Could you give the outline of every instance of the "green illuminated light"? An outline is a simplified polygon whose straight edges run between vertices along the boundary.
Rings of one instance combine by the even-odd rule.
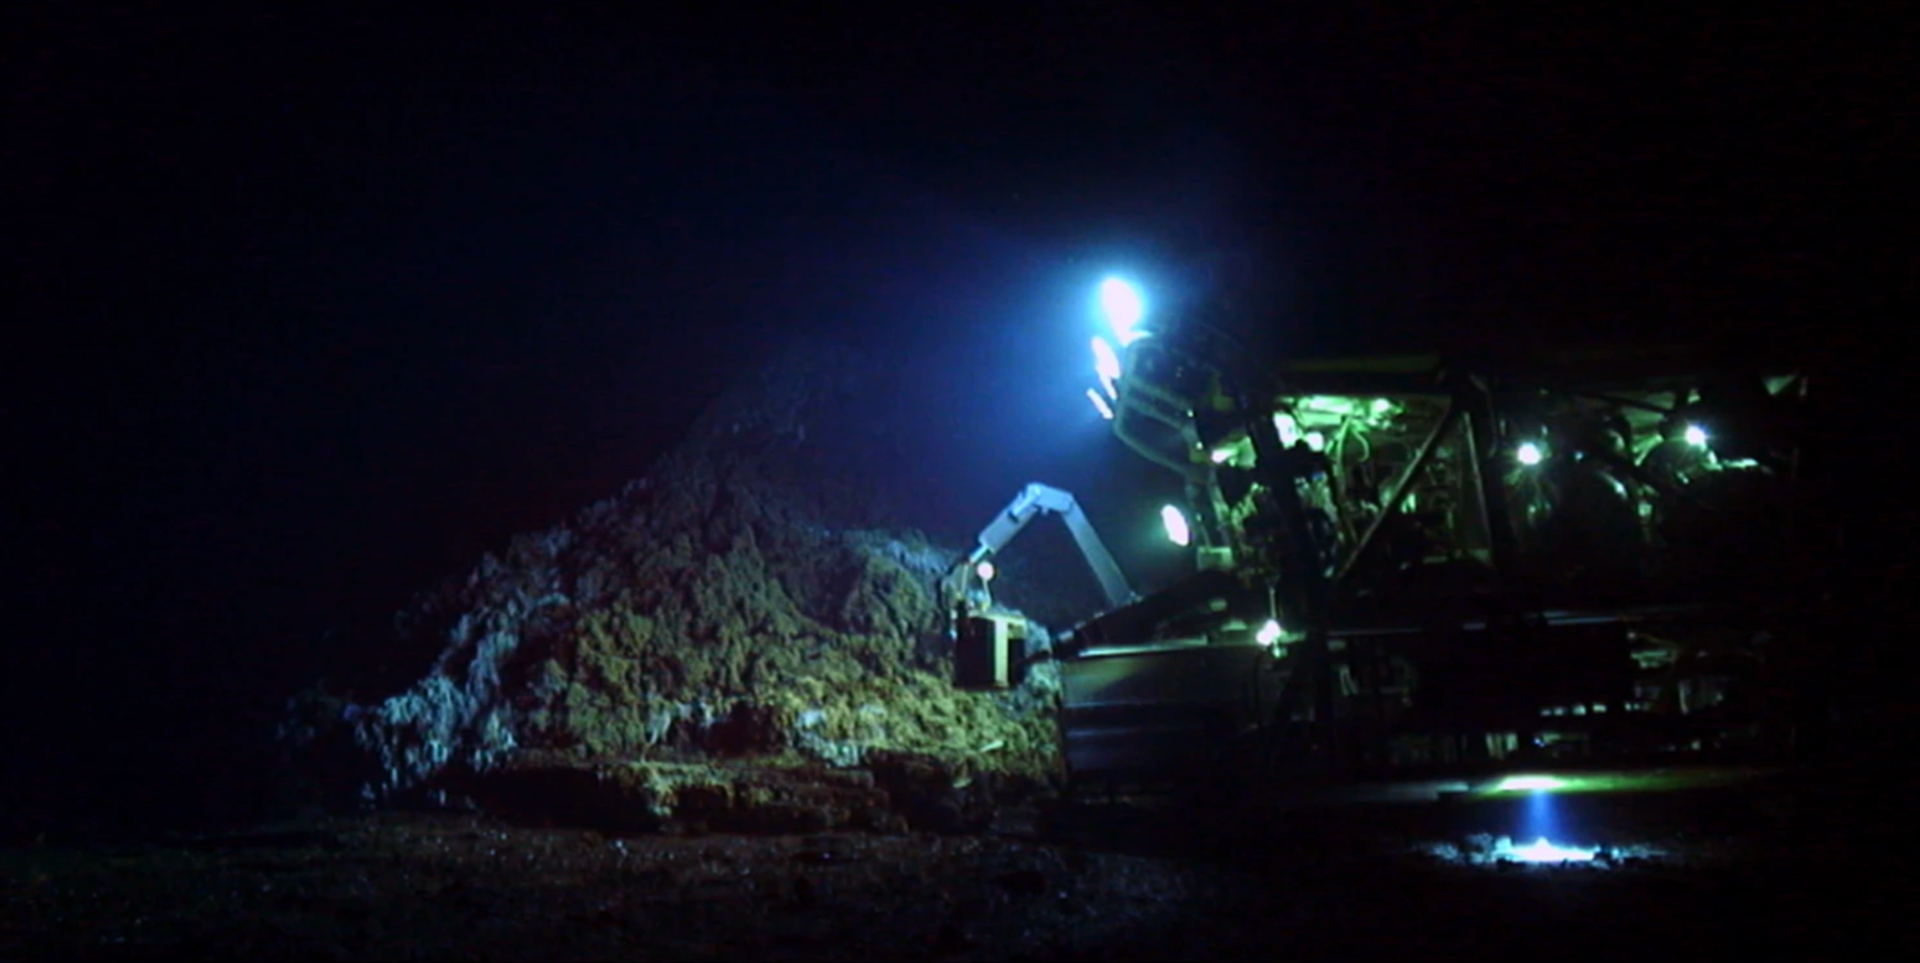
[[[1697,448],[1703,448],[1707,446],[1709,440],[1709,436],[1705,429],[1697,425],[1689,425],[1685,428],[1684,437],[1687,444]]]
[[[1330,415],[1357,416],[1361,413],[1361,407],[1358,401],[1350,397],[1317,395],[1301,398],[1298,404],[1300,408]]]
[[[1519,792],[1552,791],[1567,787],[1566,781],[1552,776],[1531,775],[1505,777],[1496,787],[1497,792]]]
[[[1510,776],[1476,790],[1476,795],[1485,798],[1524,793],[1548,793],[1556,795],[1604,793],[1640,793],[1673,791],[1731,785],[1766,775],[1770,770],[1739,767],[1701,767],[1682,769],[1614,770],[1551,775],[1536,773]]]
[[[1526,442],[1517,447],[1515,455],[1520,464],[1527,466],[1534,466],[1540,464],[1544,457],[1544,453],[1536,443]]]
[[[1312,431],[1303,436],[1309,449],[1314,452],[1323,452],[1326,446],[1326,437],[1322,432],[1316,431]]]
[[[1234,450],[1227,448],[1221,448],[1213,451],[1210,456],[1211,461],[1216,464],[1223,464],[1231,460],[1234,456]]]
[[[1274,418],[1275,427],[1283,447],[1290,448],[1299,441],[1300,435],[1298,423],[1291,415],[1284,413],[1275,413]]]

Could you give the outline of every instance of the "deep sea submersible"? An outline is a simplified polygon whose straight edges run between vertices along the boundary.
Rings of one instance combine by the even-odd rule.
[[[1407,772],[1430,768],[1768,753],[1794,740],[1795,675],[1812,631],[1819,539],[1802,480],[1810,378],[1796,367],[1675,350],[1634,349],[1512,356],[1399,356],[1262,361],[1208,316],[1150,317],[1126,282],[1110,278],[1098,293],[1107,328],[1091,341],[1099,384],[1087,394],[1127,449],[1183,479],[1185,502],[1160,509],[1169,536],[1195,553],[1191,573],[1154,591],[1135,594],[1069,493],[1030,485],[982,531],[978,545],[945,582],[958,685],[975,690],[1014,686],[1040,661],[1057,664],[1062,688],[1061,734],[1067,768],[1079,784],[1295,773]],[[1106,610],[1052,633],[992,600],[993,557],[1033,518],[1051,513],[1065,520],[1107,596]]]

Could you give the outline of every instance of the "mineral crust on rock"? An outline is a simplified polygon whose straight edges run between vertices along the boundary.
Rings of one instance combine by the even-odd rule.
[[[874,473],[863,469],[857,442],[838,441],[831,425],[860,417],[856,358],[813,348],[714,402],[682,444],[620,493],[545,531],[523,535],[466,574],[423,595],[397,618],[401,644],[439,647],[439,655],[412,687],[372,705],[345,705],[338,713],[370,767],[360,795],[374,801],[472,786],[476,777],[570,771],[628,791],[598,797],[627,800],[639,822],[670,822],[678,809],[720,811],[722,822],[751,823],[744,800],[829,799],[798,824],[879,825],[872,802],[823,774],[874,765],[898,775],[903,759],[919,760],[917,789],[895,784],[893,796],[1046,785],[1054,778],[1057,757],[1049,677],[1039,672],[1024,690],[999,695],[959,692],[949,685],[936,582],[958,556],[910,530],[886,526]],[[785,774],[771,782],[790,787],[805,781],[840,787],[823,795],[767,790],[770,777],[745,775],[743,764]]]

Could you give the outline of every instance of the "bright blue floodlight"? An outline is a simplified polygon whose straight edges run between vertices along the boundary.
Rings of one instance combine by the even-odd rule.
[[[1088,388],[1085,393],[1103,419],[1111,421],[1115,419],[1115,413],[1107,399],[1101,395],[1099,391],[1093,388]]]
[[[1100,284],[1098,292],[1099,307],[1120,345],[1124,348],[1143,335],[1136,327],[1144,314],[1144,306],[1141,297],[1133,287],[1118,278],[1108,278]]]
[[[1117,399],[1116,384],[1121,374],[1121,362],[1117,353],[1109,342],[1104,337],[1094,336],[1091,342],[1096,371],[1102,386],[1109,398]]]
[[[1188,546],[1191,541],[1190,529],[1185,515],[1174,505],[1166,505],[1161,510],[1161,517],[1169,540],[1179,546]]]

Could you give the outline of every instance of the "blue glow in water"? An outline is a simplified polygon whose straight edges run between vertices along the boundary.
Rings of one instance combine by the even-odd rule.
[[[1561,826],[1553,792],[1535,791],[1528,794],[1523,806],[1519,836],[1523,838],[1553,838],[1560,835]]]
[[[1143,334],[1136,326],[1144,314],[1144,304],[1139,294],[1132,286],[1117,278],[1108,278],[1099,286],[1098,297],[1100,308],[1122,348],[1129,345]]]

